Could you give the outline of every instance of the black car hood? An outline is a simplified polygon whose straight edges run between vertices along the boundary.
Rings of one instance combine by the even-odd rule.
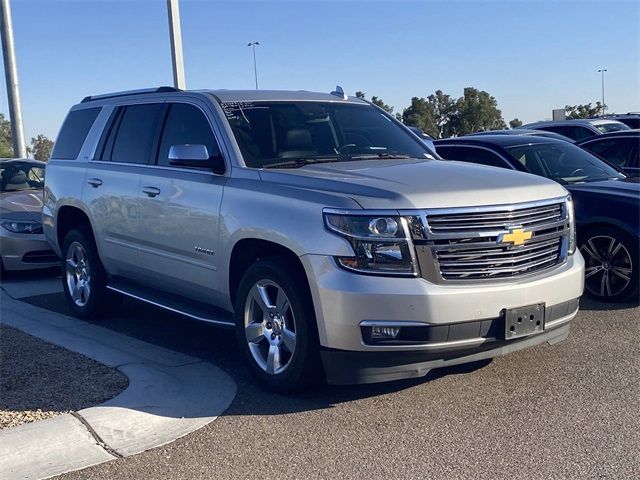
[[[564,185],[570,192],[583,193],[581,192],[598,194],[621,196],[633,198],[640,200],[640,177],[636,177],[617,180],[613,179],[592,182],[578,183]]]

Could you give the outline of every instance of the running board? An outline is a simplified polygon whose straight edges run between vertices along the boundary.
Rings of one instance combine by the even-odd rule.
[[[232,314],[224,310],[211,305],[189,299],[173,294],[162,292],[137,284],[125,280],[110,278],[107,287],[110,290],[158,307],[177,313],[196,320],[209,323],[228,328],[235,328],[235,323]]]

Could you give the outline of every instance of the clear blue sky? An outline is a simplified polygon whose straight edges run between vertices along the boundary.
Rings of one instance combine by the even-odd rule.
[[[496,97],[506,122],[515,117],[527,122],[551,117],[551,110],[569,104],[592,102],[601,99],[600,66],[607,68],[606,101],[613,112],[640,111],[640,0],[515,1],[261,1],[181,1],[181,10],[187,88],[253,88],[253,62],[248,42],[258,40],[258,69],[260,88],[329,91],[340,83],[350,95],[360,90],[380,97],[401,112],[413,96],[425,96],[439,89],[458,98],[466,85],[485,90]],[[54,138],[68,108],[88,94],[172,84],[166,0],[132,0],[114,1],[12,0],[15,38],[27,141],[39,132]],[[8,114],[5,86],[1,81],[0,112]]]

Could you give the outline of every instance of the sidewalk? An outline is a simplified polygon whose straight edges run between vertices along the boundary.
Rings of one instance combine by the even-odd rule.
[[[147,450],[170,442],[196,430],[211,422],[227,408],[235,396],[236,386],[232,379],[218,368],[197,358],[174,352],[80,320],[46,310],[18,301],[14,297],[27,290],[3,284],[0,294],[1,322],[47,341],[84,355],[123,372],[129,379],[129,387],[116,397],[100,405],[49,419],[0,431],[0,478],[17,478],[32,479],[45,478]],[[52,290],[56,285],[52,282],[45,287]]]

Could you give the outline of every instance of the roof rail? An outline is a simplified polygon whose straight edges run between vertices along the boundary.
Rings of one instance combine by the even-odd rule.
[[[124,91],[97,95],[87,96],[80,103],[85,103],[90,101],[127,96],[143,94],[152,93],[175,92],[183,91],[180,89],[168,86],[163,86],[159,87]]]

